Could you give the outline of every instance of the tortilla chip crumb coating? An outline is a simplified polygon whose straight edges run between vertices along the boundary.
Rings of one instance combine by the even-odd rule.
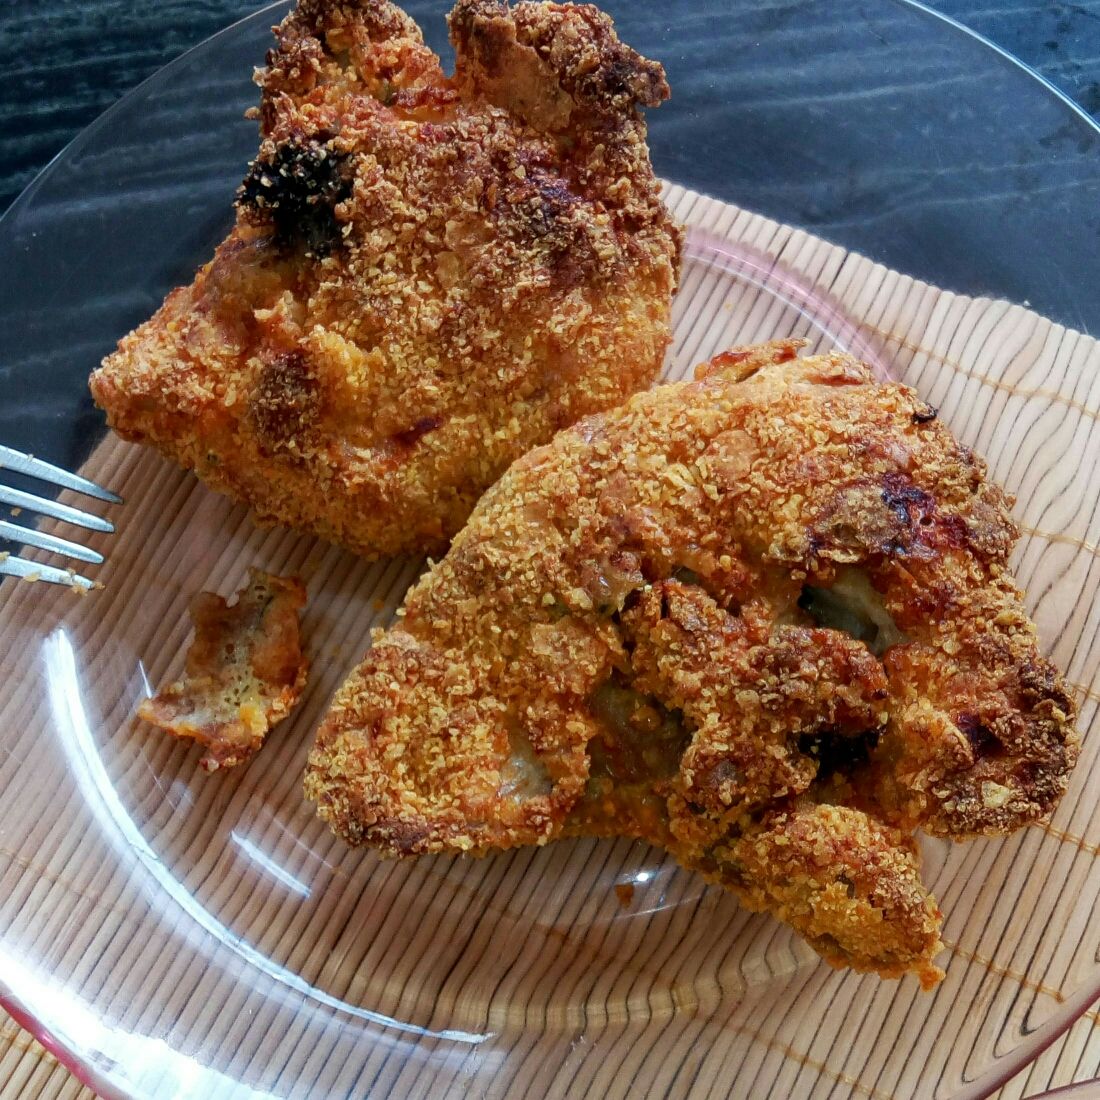
[[[450,850],[478,853],[570,835],[633,836],[664,846],[684,864],[792,925],[829,963],[894,977],[911,971],[927,986],[938,981],[941,913],[921,880],[915,830],[952,838],[1002,834],[1047,817],[1064,791],[1077,754],[1073,702],[1059,673],[1043,655],[1006,562],[1017,535],[1005,493],[986,479],[984,462],[956,441],[912,388],[874,381],[868,367],[841,353],[799,358],[795,340],[720,354],[690,381],[639,394],[618,410],[588,418],[518,461],[486,495],[446,556],[411,589],[397,625],[376,635],[364,661],[336,695],[311,754],[305,790],[343,839],[397,855]]]
[[[303,0],[279,27],[260,82],[262,145],[238,193],[236,225],[191,285],[173,291],[153,318],[125,337],[91,377],[91,390],[116,433],[153,446],[215,488],[250,505],[259,520],[307,530],[366,556],[443,550],[482,494],[518,456],[584,415],[614,406],[654,381],[670,340],[670,305],[678,274],[681,233],[664,209],[649,158],[642,108],[657,106],[670,94],[662,68],[620,42],[608,17],[590,5],[460,0],[448,19],[458,67],[448,78],[412,20],[387,0]]]
[[[201,592],[193,599],[190,611],[196,634],[187,654],[184,677],[141,703],[137,715],[177,737],[195,739],[205,748],[200,764],[208,772],[245,763],[259,750],[271,728],[288,715],[297,703],[307,682],[308,662],[301,651],[299,613],[306,601],[306,590],[300,579],[279,577],[251,568],[249,582],[231,603],[213,593]]]

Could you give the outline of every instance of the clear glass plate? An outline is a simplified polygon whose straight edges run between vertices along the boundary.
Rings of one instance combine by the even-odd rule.
[[[0,1003],[102,1095],[127,1097],[689,1095],[986,1096],[1080,1016],[1100,991],[1097,933],[1085,920],[1100,888],[1086,758],[1053,828],[995,842],[926,845],[926,877],[948,910],[949,978],[937,992],[829,971],[791,934],[639,844],[574,841],[472,861],[438,857],[397,864],[343,848],[313,817],[299,790],[310,735],[332,690],[423,565],[407,559],[368,565],[305,537],[253,528],[242,511],[148,453],[106,439],[83,386],[89,368],[211,251],[229,223],[232,192],[255,145],[254,126],[241,119],[278,7],[235,25],[147,81],[70,146],[0,222],[0,329],[6,341],[0,439],[91,473],[126,496],[98,593],[88,597],[6,581],[0,587],[3,686],[0,690]],[[675,99],[651,117],[655,164],[665,177],[812,230],[956,290],[1028,299],[1060,320],[1098,328],[1095,188],[1079,170],[1097,148],[1095,129],[1011,61],[911,4],[770,4],[736,0],[708,5],[610,5],[628,41],[668,63]],[[249,768],[210,778],[197,767],[197,754],[134,723],[136,701],[180,666],[189,596],[200,587],[232,592],[248,564],[304,573],[312,594],[306,622],[315,671],[306,701]],[[692,237],[668,374],[675,377],[725,344],[792,333],[850,348],[890,369],[892,345],[863,318],[838,309],[823,271],[816,280],[776,265],[766,243],[733,245],[711,222]],[[1027,541],[1017,559],[1046,642],[1079,682],[1092,685],[1095,484],[1069,477],[1032,518],[1054,542]],[[1078,468],[1100,444],[1092,382],[1043,377],[1023,388],[1006,374],[980,399],[944,380],[944,416],[1019,490],[1041,457],[986,430],[1009,413],[1042,436],[1047,414],[1066,410]],[[443,4],[415,3],[408,7],[441,50]],[[988,166],[1014,183],[993,195]]]

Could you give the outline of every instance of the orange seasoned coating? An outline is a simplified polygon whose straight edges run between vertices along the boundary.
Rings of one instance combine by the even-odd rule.
[[[443,548],[489,485],[522,453],[587,414],[608,408],[653,382],[670,340],[670,300],[676,286],[681,234],[663,207],[649,158],[642,108],[656,106],[670,94],[662,68],[618,41],[609,17],[590,5],[460,0],[448,19],[458,64],[448,78],[412,20],[387,0],[303,0],[278,28],[266,68],[259,73],[262,145],[238,193],[236,225],[191,285],[172,291],[156,315],[125,338],[91,378],[92,393],[119,435],[157,448],[221,491],[249,504],[259,519],[308,530],[367,556]]]
[[[447,554],[409,592],[398,624],[374,636],[371,651],[338,693],[318,734],[307,773],[307,794],[341,837],[395,854],[505,847],[579,834],[635,836],[665,846],[683,863],[793,925],[830,962],[893,977],[912,971],[927,985],[938,979],[939,910],[921,882],[914,830],[958,838],[1005,833],[1047,816],[1064,790],[1077,754],[1073,704],[1057,671],[1043,656],[1006,562],[1017,534],[1003,493],[911,388],[876,382],[867,367],[840,352],[800,359],[796,340],[721,354],[690,382],[658,387],[613,411],[587,418],[516,462],[483,499]]]
[[[279,577],[251,568],[248,583],[231,603],[211,592],[201,592],[192,600],[191,613],[195,634],[187,655],[184,677],[142,702],[137,715],[177,737],[194,739],[205,748],[200,764],[209,772],[247,762],[260,748],[270,729],[289,714],[300,698],[307,679],[308,662],[301,651],[299,613],[306,601],[306,590],[300,579]]]
[[[912,971],[927,989],[935,985],[944,974],[931,960],[942,947],[939,937],[942,914],[921,881],[918,849],[911,836],[851,807],[806,801],[765,816],[715,848],[713,859],[719,870],[713,877],[732,888],[746,909],[772,913],[795,928],[826,961],[838,968],[851,967],[894,979]]]

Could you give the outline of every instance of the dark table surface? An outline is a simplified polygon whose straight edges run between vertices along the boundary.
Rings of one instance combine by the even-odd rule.
[[[259,7],[250,0],[7,0],[0,8],[0,70],[7,74],[0,90],[0,211],[4,208],[64,144],[122,94],[186,49]],[[1031,66],[1100,120],[1100,0],[932,0],[932,6],[984,35]]]
[[[714,97],[716,105],[690,136],[697,144],[670,160],[655,143],[657,167],[673,178],[810,230],[940,286],[1021,301],[1077,329],[1100,333],[1100,297],[1092,290],[1100,259],[1100,130],[1090,134],[1046,96],[1004,75],[1003,93],[982,91],[989,55],[976,50],[972,74],[959,69],[962,50],[923,49],[919,37],[883,48],[861,97],[860,58],[879,42],[865,34],[880,25],[883,42],[897,24],[898,0],[773,0],[753,5],[737,0],[606,0],[617,16],[639,34],[658,32],[649,48],[665,61],[675,88]],[[167,62],[214,32],[257,9],[250,0],[6,0],[0,14],[0,212],[67,142],[115,100]],[[933,0],[934,6],[1018,56],[1100,121],[1100,0]],[[806,72],[820,63],[822,96],[853,101],[851,125],[838,138],[854,145],[850,157],[833,155],[836,131],[815,133],[812,102],[804,113],[783,102],[785,67],[793,68],[795,92],[807,88]],[[713,118],[724,124],[735,96],[762,120],[737,131],[751,142],[734,162],[727,142],[717,143],[718,157],[700,158],[697,146],[713,142]],[[765,146],[778,119],[787,129],[793,116],[795,132],[786,135],[794,158],[809,162],[804,176]],[[885,172],[868,171],[868,151],[879,136],[881,131]],[[715,55],[718,22],[726,33],[729,54]],[[685,44],[683,57],[658,52],[664,41]],[[922,133],[932,138],[925,148],[906,152],[905,140],[919,147]],[[897,89],[881,66],[897,63]],[[960,112],[953,112],[950,87],[959,86]],[[881,110],[870,103],[877,98],[894,100]],[[970,111],[969,122],[943,117]],[[852,43],[827,37],[839,29]],[[673,121],[666,111],[655,125]],[[715,80],[715,65],[728,74]],[[731,29],[731,10],[741,21]]]

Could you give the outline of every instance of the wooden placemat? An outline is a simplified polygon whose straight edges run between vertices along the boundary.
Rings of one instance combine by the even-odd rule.
[[[669,1096],[723,1095],[751,1077],[753,1095],[899,1098],[925,1094],[920,1083],[933,1065],[941,1075],[956,1074],[971,1052],[949,1041],[966,1032],[969,1012],[979,1005],[1031,1030],[1094,968],[1099,929],[1086,927],[1099,893],[1100,814],[1087,787],[1098,740],[1088,736],[1100,701],[1100,507],[1092,480],[1100,467],[1100,345],[1022,307],[933,288],[808,234],[674,186],[667,190],[673,213],[698,231],[676,306],[676,337],[666,376],[677,377],[726,344],[805,334],[813,344],[841,342],[918,388],[959,436],[989,459],[992,475],[1016,495],[1023,536],[1013,559],[1046,647],[1070,677],[1082,707],[1081,732],[1087,736],[1072,790],[1051,824],[1021,836],[934,851],[939,899],[947,914],[948,979],[935,995],[943,1042],[930,1034],[901,1057],[883,1040],[881,1051],[871,1039],[893,1036],[915,1008],[909,988],[829,972],[771,926],[743,919],[731,904],[721,947],[734,984],[717,990],[733,1007],[718,1025],[699,990],[699,971],[676,986],[638,988],[649,972],[598,946],[583,949],[564,976],[571,982],[592,971],[595,959],[609,990],[626,975],[633,984],[624,1005],[657,1018],[667,1009],[667,1022],[632,1052],[616,1039],[625,1024],[612,1013],[591,1025],[608,1037],[597,1056],[577,1048],[575,1020],[561,1038],[576,1074],[568,1092],[618,1096],[633,1072]],[[87,475],[120,490],[128,500],[114,540],[91,540],[109,555],[101,577],[114,592],[145,569],[166,581],[166,596],[138,590],[97,607],[95,594],[75,610],[69,593],[7,581],[0,587],[0,622],[63,617],[73,645],[96,649],[86,661],[93,680],[130,658],[107,643],[124,632],[139,644],[144,673],[155,683],[178,668],[188,628],[183,608],[199,587],[230,593],[248,564],[303,571],[311,582],[307,624],[326,640],[328,662],[318,661],[311,692],[289,734],[278,735],[235,787],[196,782],[211,823],[261,787],[269,803],[297,813],[298,774],[312,724],[375,621],[385,621],[416,572],[418,562],[368,563],[281,530],[259,532],[231,505],[154,455],[108,437],[84,468]],[[134,1001],[128,1020],[171,1042],[191,1027],[213,1035],[220,1027],[244,1059],[259,1050],[237,1019],[218,1023],[203,1002],[214,986],[202,983],[183,1002],[149,1007],[144,994],[184,980],[172,961],[149,957],[137,948],[123,971],[100,973],[102,959],[118,955],[113,934],[137,919],[140,892],[126,876],[95,864],[94,840],[54,819],[34,826],[35,859],[16,836],[14,850],[0,837],[0,923],[27,935],[37,909],[70,897],[79,928],[66,928],[49,955],[75,984],[107,982]],[[204,850],[208,827],[175,825],[167,793],[194,778],[194,754],[169,741],[146,741],[130,721],[137,685],[119,693],[106,717],[118,725],[113,773],[132,783],[144,822],[174,860],[195,857],[205,904],[228,906],[244,929],[309,982],[343,983],[341,990],[351,999],[366,994],[358,974],[373,961],[368,949],[346,973],[329,973],[295,923],[280,924],[278,897],[209,884],[225,868]],[[812,1036],[755,1028],[751,999],[758,968],[770,979],[784,968],[798,977],[797,990],[784,987],[780,1000],[818,989],[824,999],[859,982],[869,998],[863,1023],[827,1018]],[[36,1043],[7,1020],[0,1028],[0,1098],[91,1096]],[[1098,1012],[1092,1011],[998,1095],[1016,1098],[1100,1073]],[[461,1072],[421,1076],[408,1063],[384,1063],[354,1086],[322,1065],[313,1095],[362,1094],[362,1080],[374,1081],[370,1095],[458,1095]],[[33,737],[44,737],[40,702],[31,688],[8,689],[0,720],[22,730],[13,743],[27,746],[0,762],[0,790],[18,807],[20,784],[35,760]],[[540,1041],[556,1008],[531,1010],[531,1065],[513,1078],[533,1098],[545,1091],[539,1083],[554,1044]],[[359,873],[356,854],[342,851],[318,826],[303,846],[325,863],[326,882],[348,883]],[[458,889],[463,872],[440,872],[427,860],[389,893],[391,906],[409,906],[418,889]],[[462,988],[424,991],[412,1010],[435,1024],[464,1005]],[[532,858],[551,880],[596,850],[561,845]],[[35,654],[17,650],[7,656],[10,685],[30,682]],[[991,909],[975,884],[988,872],[1005,881],[1010,896]],[[466,878],[493,890],[499,866],[485,860]],[[369,912],[349,893],[351,911],[381,930],[387,914]],[[279,1048],[281,1064],[308,1062],[313,1052]],[[442,916],[447,933],[469,932],[461,914]],[[339,936],[326,946],[331,959],[352,949]],[[469,943],[446,963],[462,974]],[[609,856],[626,864],[637,856],[618,844]],[[435,950],[430,936],[411,945],[418,953]]]

